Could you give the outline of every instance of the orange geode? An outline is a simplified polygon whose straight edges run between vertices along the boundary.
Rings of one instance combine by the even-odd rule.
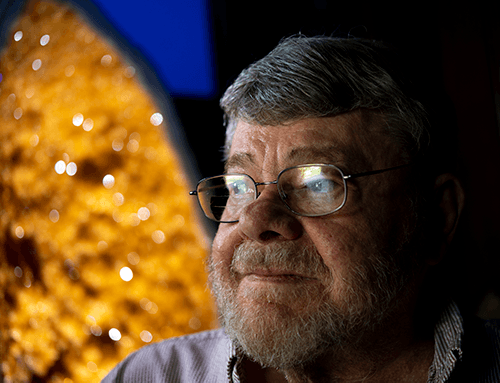
[[[138,78],[138,71],[123,58],[117,50],[71,9],[54,2],[32,1],[13,26],[10,39],[0,57],[0,199],[0,290],[2,294],[0,320],[0,354],[5,381],[97,382],[120,360],[140,346],[169,337],[214,327],[214,314],[203,265],[207,244],[188,194],[187,183],[178,157],[165,136],[164,116]]]

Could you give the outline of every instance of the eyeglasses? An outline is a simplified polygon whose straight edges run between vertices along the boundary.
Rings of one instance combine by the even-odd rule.
[[[299,216],[314,217],[327,215],[336,212],[344,206],[347,198],[347,180],[381,173],[409,166],[409,164],[378,170],[346,175],[337,166],[328,164],[307,164],[287,168],[281,171],[275,181],[263,182],[256,182],[248,174],[227,174],[205,178],[198,182],[196,190],[190,192],[189,195],[196,195],[203,212],[209,219],[222,223],[232,223],[239,221],[242,210],[259,197],[258,186],[276,184],[281,199],[287,208]]]

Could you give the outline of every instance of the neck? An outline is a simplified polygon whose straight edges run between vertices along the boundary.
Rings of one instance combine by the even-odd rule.
[[[413,321],[404,325],[402,318],[398,317],[391,321],[382,329],[378,329],[376,333],[364,337],[364,341],[338,351],[329,351],[312,363],[285,370],[269,368],[264,369],[256,363],[246,360],[244,364],[248,382],[299,383],[334,383],[353,382],[376,383],[392,381],[402,382],[427,382],[428,371],[433,359],[434,353],[433,326],[423,325],[416,331],[412,325]]]
[[[331,357],[325,357],[309,365],[285,370],[279,370],[271,368],[262,369],[258,364],[247,360],[244,365],[247,375],[247,382],[300,383],[339,383],[350,382],[381,383],[397,381],[402,383],[407,382],[427,382],[428,371],[433,359],[434,345],[432,341],[421,341],[410,344],[405,349],[388,353],[381,353],[376,356],[374,352],[367,359],[366,354],[360,352],[353,354],[348,358],[344,356],[341,360]]]

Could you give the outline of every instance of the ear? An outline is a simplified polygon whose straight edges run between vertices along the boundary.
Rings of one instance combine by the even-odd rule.
[[[465,198],[465,194],[462,186],[457,177],[449,173],[445,173],[436,178],[434,186],[435,206],[438,210],[437,217],[440,217],[436,223],[436,228],[440,246],[438,259],[428,259],[427,262],[430,265],[437,264],[443,257],[448,247],[452,240],[462,211],[464,206]]]

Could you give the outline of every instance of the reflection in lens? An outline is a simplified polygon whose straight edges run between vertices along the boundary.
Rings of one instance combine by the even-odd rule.
[[[255,198],[254,184],[250,177],[243,175],[224,175],[206,179],[198,185],[197,191],[201,206],[205,214],[208,218],[223,222],[232,222],[237,221],[241,210],[245,206]]]
[[[332,165],[313,165],[311,166],[301,166],[289,169],[281,174],[278,187],[283,200],[288,207],[296,213],[305,216],[317,216],[329,214],[337,210],[343,205],[345,196],[344,189],[344,182],[342,174],[339,169]]]

